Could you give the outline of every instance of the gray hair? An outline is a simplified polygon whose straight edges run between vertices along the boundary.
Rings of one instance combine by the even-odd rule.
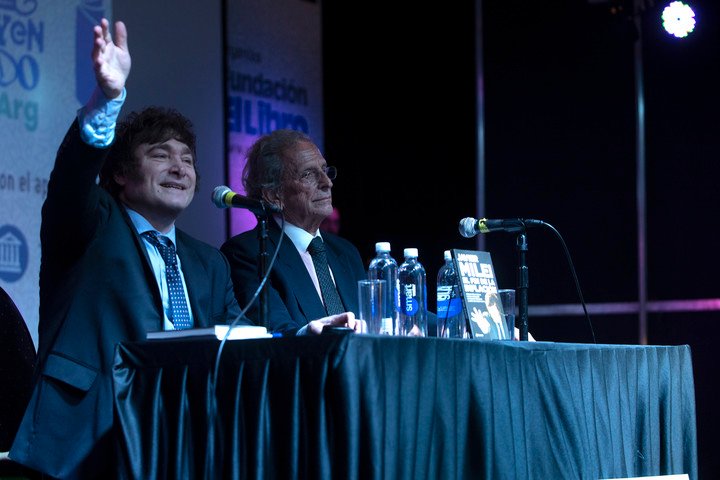
[[[286,169],[284,158],[285,153],[301,142],[314,143],[304,132],[288,129],[279,129],[258,138],[247,153],[247,161],[243,171],[242,183],[248,196],[257,199],[262,199],[263,190],[280,191],[282,187],[282,180]]]

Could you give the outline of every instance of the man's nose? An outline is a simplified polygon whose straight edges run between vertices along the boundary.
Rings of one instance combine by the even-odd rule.
[[[191,168],[187,163],[183,161],[182,157],[178,156],[171,156],[172,161],[170,171],[179,175],[183,176],[187,174],[187,168]]]

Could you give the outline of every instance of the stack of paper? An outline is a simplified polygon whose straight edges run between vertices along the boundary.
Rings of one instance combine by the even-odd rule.
[[[224,339],[229,329],[229,325],[216,325],[212,327],[195,328],[179,330],[172,330],[147,332],[147,340],[192,337],[214,337],[220,340]],[[260,338],[269,338],[273,335],[268,333],[266,327],[247,325],[238,325],[233,327],[228,336],[228,340]]]

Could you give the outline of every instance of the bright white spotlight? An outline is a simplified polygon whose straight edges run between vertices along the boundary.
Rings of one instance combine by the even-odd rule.
[[[673,1],[663,10],[662,15],[663,26],[668,33],[678,38],[683,38],[693,31],[695,26],[695,14],[690,6],[679,1]]]

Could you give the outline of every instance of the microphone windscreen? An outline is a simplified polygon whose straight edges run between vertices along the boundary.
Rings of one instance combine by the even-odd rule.
[[[479,233],[476,227],[478,222],[478,220],[470,217],[466,217],[460,221],[459,228],[459,232],[463,237],[467,238],[471,238],[475,236]]]
[[[227,194],[233,191],[227,186],[222,185],[215,187],[212,193],[212,200],[215,205],[219,208],[228,208],[228,206],[225,202],[224,199]]]

